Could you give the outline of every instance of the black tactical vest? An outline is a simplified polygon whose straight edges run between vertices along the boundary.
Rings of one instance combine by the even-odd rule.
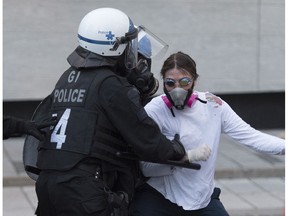
[[[97,158],[113,164],[125,167],[128,162],[117,157],[116,153],[120,151],[128,151],[127,145],[109,120],[105,113],[105,109],[99,105],[99,87],[103,80],[112,76],[117,76],[112,71],[105,69],[79,71],[71,67],[63,74],[57,83],[51,97],[51,112],[48,114],[53,118],[57,118],[58,123],[47,131],[47,140],[41,143],[39,148],[37,166],[43,170],[47,169],[60,170],[68,170],[85,158]],[[123,84],[127,83],[124,78],[119,77],[120,80],[123,79]]]

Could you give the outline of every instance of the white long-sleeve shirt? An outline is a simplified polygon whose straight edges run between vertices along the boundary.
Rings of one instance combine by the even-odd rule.
[[[210,201],[211,196],[214,188],[214,174],[219,142],[221,133],[225,133],[242,144],[252,148],[259,152],[273,154],[282,154],[285,149],[285,144],[284,140],[258,131],[242,120],[230,107],[226,102],[216,97],[209,93],[197,92],[199,98],[207,102],[206,104],[196,100],[191,108],[187,106],[182,110],[173,109],[175,117],[173,117],[170,110],[164,102],[161,95],[152,99],[145,107],[147,114],[156,121],[164,135],[168,138],[172,140],[177,132],[180,136],[180,139],[186,150],[194,149],[201,145],[208,144],[212,151],[210,158],[206,162],[201,161],[201,170],[195,170],[177,167],[172,167],[167,165],[142,162],[141,167],[144,175],[150,178],[147,183],[160,192],[166,198],[187,210],[194,210],[206,207]]]

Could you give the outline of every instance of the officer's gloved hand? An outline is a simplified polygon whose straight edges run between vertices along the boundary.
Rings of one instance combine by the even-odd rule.
[[[175,134],[174,139],[172,140],[174,152],[174,158],[173,156],[172,160],[179,160],[183,159],[186,154],[185,149],[181,142],[180,143],[180,138],[179,134]]]
[[[44,136],[41,132],[41,129],[51,126],[55,125],[56,123],[56,121],[51,121],[43,122],[39,123],[41,122],[28,121],[25,121],[23,127],[24,133],[31,135],[37,139],[41,141],[44,140]]]
[[[206,145],[202,145],[195,149],[187,150],[187,153],[188,161],[191,163],[195,161],[207,161],[211,154],[211,150],[209,146],[205,144]]]

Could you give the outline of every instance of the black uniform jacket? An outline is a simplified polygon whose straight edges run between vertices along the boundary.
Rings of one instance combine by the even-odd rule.
[[[107,179],[107,184],[116,190],[126,190],[130,195],[135,182],[132,182],[135,176],[135,161],[120,158],[115,154],[118,152],[131,152],[137,155],[140,160],[146,160],[163,161],[175,158],[175,153],[170,141],[161,133],[157,125],[147,114],[141,104],[139,93],[137,89],[129,83],[123,75],[123,71],[117,71],[117,69],[122,67],[118,65],[119,57],[104,57],[87,51],[79,47],[68,57],[68,61],[71,66],[61,77],[57,83],[54,90],[51,95],[51,100],[52,106],[50,115],[55,115],[58,119],[58,123],[54,128],[50,128],[49,139],[40,145],[37,165],[41,170],[49,169],[68,170],[84,159],[91,158],[96,158],[103,162],[102,167],[104,173],[112,173]]]

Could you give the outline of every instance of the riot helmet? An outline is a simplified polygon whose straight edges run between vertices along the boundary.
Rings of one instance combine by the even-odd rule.
[[[117,9],[111,8],[100,8],[94,10],[90,12],[84,17],[80,23],[78,30],[78,41],[80,46],[87,50],[102,56],[121,56],[124,52],[125,56],[125,67],[128,69],[135,68],[137,63],[138,41],[137,42],[138,29],[134,25],[132,21],[126,14],[121,11]]]

